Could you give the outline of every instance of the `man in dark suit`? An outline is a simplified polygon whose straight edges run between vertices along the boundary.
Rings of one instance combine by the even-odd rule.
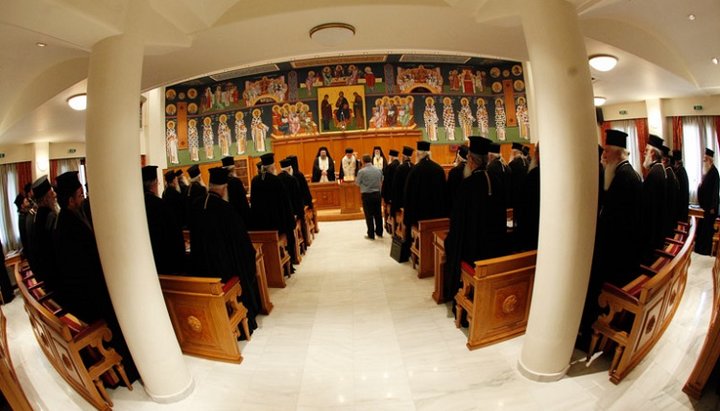
[[[695,248],[695,252],[705,255],[711,255],[712,239],[714,232],[714,224],[718,214],[718,209],[720,185],[720,179],[718,171],[713,162],[714,152],[713,150],[706,148],[703,163],[703,177],[698,189],[698,200],[700,207],[704,210],[703,218],[698,225]]]
[[[678,206],[678,216],[679,220],[684,222],[688,221],[689,205],[689,181],[687,172],[683,165],[682,154],[681,150],[673,150],[673,166],[678,182],[679,187]]]
[[[644,168],[648,170],[643,186],[642,209],[643,222],[642,229],[644,233],[642,250],[643,262],[650,263],[654,260],[654,250],[662,248],[666,234],[666,210],[667,206],[666,202],[667,182],[666,172],[661,162],[663,141],[660,137],[651,134],[645,152]]]

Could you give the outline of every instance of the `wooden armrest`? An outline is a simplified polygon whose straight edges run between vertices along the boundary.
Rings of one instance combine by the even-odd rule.
[[[662,257],[670,259],[673,259],[676,255],[660,249],[656,249],[654,253]]]
[[[44,281],[39,281],[41,282],[37,282],[31,285],[27,284],[27,289],[30,291],[35,289],[39,287],[43,287],[45,285]]]
[[[84,331],[89,328],[87,324],[83,322],[73,315],[67,312],[65,315],[58,317],[58,320],[67,326],[70,330],[73,335],[78,335]]]
[[[239,283],[239,279],[237,276],[233,276],[224,284],[222,289],[224,293],[228,292],[235,284]]]
[[[666,237],[665,240],[667,242],[673,244],[680,245],[684,245],[684,242],[673,238]]]
[[[473,276],[474,276],[475,272],[475,266],[468,263],[464,261],[462,261],[461,264],[461,272],[465,272],[470,275]]]
[[[645,275],[640,275],[634,280],[622,287],[622,290],[626,293],[636,298],[638,297],[643,285],[651,278]]]
[[[89,325],[75,335],[74,339],[81,349],[89,345],[98,338],[98,334],[103,331],[103,329],[107,331],[108,337],[105,341],[109,341],[112,337],[112,333],[104,320],[98,320]],[[100,335],[101,339],[105,339],[104,336]]]
[[[645,265],[642,264],[639,266],[641,271],[644,271],[652,275],[653,276],[657,274],[657,271],[654,269]]]
[[[612,296],[619,299],[634,305],[638,305],[638,299],[633,296],[628,294],[622,289],[616,286],[609,283],[604,283],[602,287],[602,291],[608,293]]]
[[[50,298],[55,294],[53,293],[55,292],[51,291],[39,297],[36,297],[37,301],[41,303]]]

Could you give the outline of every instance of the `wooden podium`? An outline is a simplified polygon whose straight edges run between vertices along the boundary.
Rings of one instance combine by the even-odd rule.
[[[360,213],[362,204],[359,186],[356,185],[354,182],[339,182],[340,192],[340,214],[355,214]]]

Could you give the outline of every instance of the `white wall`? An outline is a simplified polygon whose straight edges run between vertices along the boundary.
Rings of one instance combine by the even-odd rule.
[[[50,159],[80,158],[85,158],[85,142],[74,142],[72,143],[50,143]]]

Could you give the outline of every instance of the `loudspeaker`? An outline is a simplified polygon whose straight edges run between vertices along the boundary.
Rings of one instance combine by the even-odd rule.
[[[596,118],[597,124],[602,124],[604,121],[604,117],[603,112],[601,107],[596,107]]]

